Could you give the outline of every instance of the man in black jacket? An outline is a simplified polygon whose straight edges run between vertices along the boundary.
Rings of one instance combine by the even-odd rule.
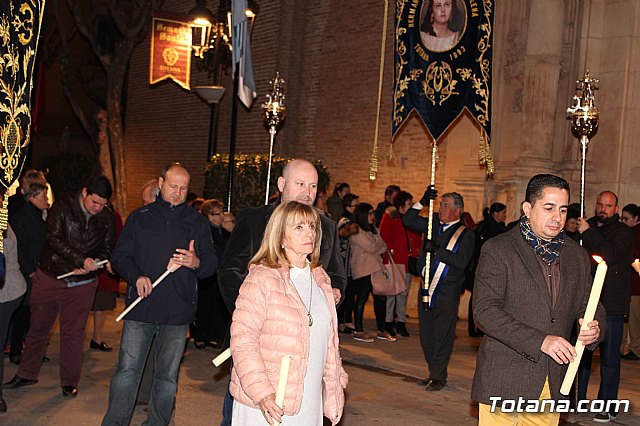
[[[218,266],[208,222],[204,217],[185,203],[190,181],[190,173],[178,163],[165,166],[159,179],[160,193],[155,201],[134,211],[128,218],[114,250],[111,260],[115,271],[127,281],[127,306],[138,297],[145,299],[126,315],[122,333],[118,368],[111,381],[109,395],[109,406],[102,425],[121,425],[130,423],[142,374],[151,343],[155,340],[155,365],[146,424],[165,425],[170,422],[177,386],[177,378],[188,326],[194,319],[197,303],[197,280],[212,276]],[[154,281],[167,270],[173,271],[156,288],[151,287]]]
[[[294,159],[285,166],[277,184],[282,196],[279,200],[266,206],[245,209],[238,214],[235,228],[228,241],[218,274],[218,279],[224,303],[232,314],[240,287],[248,272],[248,263],[255,254],[260,246],[267,223],[272,213],[281,201],[295,201],[312,206],[316,197],[318,182],[318,175],[314,165],[304,159]],[[336,223],[325,216],[321,215],[322,238],[320,255],[323,267],[330,277],[336,303],[340,300],[346,287],[346,278],[339,248],[339,241]],[[223,418],[222,425],[231,425],[232,399],[227,389],[223,410]]]
[[[84,334],[88,315],[94,300],[97,284],[97,261],[108,259],[115,240],[115,224],[113,214],[104,208],[112,194],[112,188],[105,176],[91,177],[86,186],[74,196],[64,197],[55,202],[47,217],[45,241],[38,267],[32,277],[31,320],[19,369],[16,375],[5,387],[16,388],[37,383],[42,360],[46,350],[49,334],[59,313],[60,315],[60,375],[63,397],[77,397],[77,387],[81,374]],[[71,271],[75,274],[65,279],[55,278]]]
[[[632,256],[634,245],[634,236],[632,230],[618,219],[618,198],[613,192],[605,191],[598,195],[595,210],[596,215],[588,220],[582,218],[578,218],[578,230],[581,234],[583,243],[590,255],[599,255],[607,263],[608,269],[600,299],[606,311],[607,332],[600,346],[600,372],[601,380],[597,399],[608,400],[617,399],[620,377],[620,368],[621,358],[620,349],[623,331],[624,316],[628,315],[631,295]],[[578,400],[587,399],[587,388],[590,374],[592,357],[591,351],[586,351],[582,359],[578,375]],[[613,407],[610,412],[597,413],[594,421],[608,422],[618,416]],[[592,259],[592,273],[595,274],[596,264]]]

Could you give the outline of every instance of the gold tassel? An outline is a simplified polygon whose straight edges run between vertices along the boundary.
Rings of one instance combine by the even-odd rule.
[[[482,128],[480,133],[479,152],[479,160],[480,164],[485,166],[487,179],[492,179],[495,171],[495,169],[488,136]]]

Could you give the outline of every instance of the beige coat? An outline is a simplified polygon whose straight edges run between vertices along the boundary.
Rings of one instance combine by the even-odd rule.
[[[309,331],[307,311],[290,279],[288,267],[274,269],[261,265],[252,265],[249,273],[240,289],[231,327],[231,349],[234,365],[231,377],[230,391],[234,398],[246,405],[257,408],[258,403],[276,391],[282,355],[292,355],[284,404],[285,415],[296,415],[300,409],[309,348]],[[344,405],[344,390],[348,381],[348,377],[342,366],[340,357],[336,310],[332,308],[333,317],[327,348],[327,356],[323,376],[323,413],[334,425],[340,421]],[[320,266],[313,270],[314,279],[325,295],[329,306],[334,306],[329,276]]]
[[[382,263],[381,255],[385,253],[387,248],[385,243],[379,235],[361,229],[358,233],[350,236],[349,240],[351,245],[352,253],[350,264],[351,268],[352,278],[357,279],[365,276],[370,275],[383,269],[384,267]]]

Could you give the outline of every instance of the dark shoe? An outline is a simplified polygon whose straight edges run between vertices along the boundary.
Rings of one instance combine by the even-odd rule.
[[[635,361],[640,360],[640,357],[633,352],[631,351],[630,351],[626,354],[621,356],[622,359]]]
[[[396,335],[396,331],[394,325],[394,323],[390,322],[385,322],[385,331],[394,338]]]
[[[50,359],[49,357],[45,355],[44,357],[43,355],[42,363],[47,363],[51,360]]]
[[[90,348],[92,349],[99,350],[105,352],[110,352],[114,349],[104,342],[102,342],[98,343],[93,340],[91,340],[90,344]]]
[[[220,349],[222,345],[216,341],[209,341],[205,343],[206,345],[214,349]]]
[[[410,337],[410,335],[406,327],[406,324],[403,322],[398,322],[396,325],[396,327],[397,333],[404,337]]]
[[[597,415],[593,418],[593,422],[604,423],[612,422],[617,417],[614,415],[612,415],[606,412],[602,412],[602,413],[595,414]]]
[[[195,348],[200,350],[205,349],[205,342],[199,341],[194,341],[194,344]]]
[[[425,390],[428,391],[438,391],[442,390],[445,386],[446,385],[446,381],[432,379],[426,387]]]
[[[421,380],[417,382],[417,385],[421,387],[426,387],[432,380],[431,378],[428,378]]]
[[[0,398],[0,412],[6,412],[7,410],[7,406],[6,401],[2,398]]]
[[[62,390],[63,397],[69,398],[73,398],[77,397],[78,393],[78,391],[77,387],[73,386],[61,386]]]
[[[11,380],[5,383],[3,387],[6,388],[13,389],[31,385],[38,383],[38,380],[27,379],[19,377],[20,376],[15,375]]]
[[[339,332],[345,334],[353,334],[355,331],[355,329],[346,325],[339,328]]]
[[[14,364],[19,365],[21,361],[21,355],[10,355],[10,362]]]

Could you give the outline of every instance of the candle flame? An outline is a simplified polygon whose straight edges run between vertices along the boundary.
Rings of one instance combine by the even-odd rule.
[[[603,262],[604,260],[603,258],[597,255],[593,255],[592,258],[599,264]]]
[[[635,259],[634,263],[640,263],[640,259]]]

